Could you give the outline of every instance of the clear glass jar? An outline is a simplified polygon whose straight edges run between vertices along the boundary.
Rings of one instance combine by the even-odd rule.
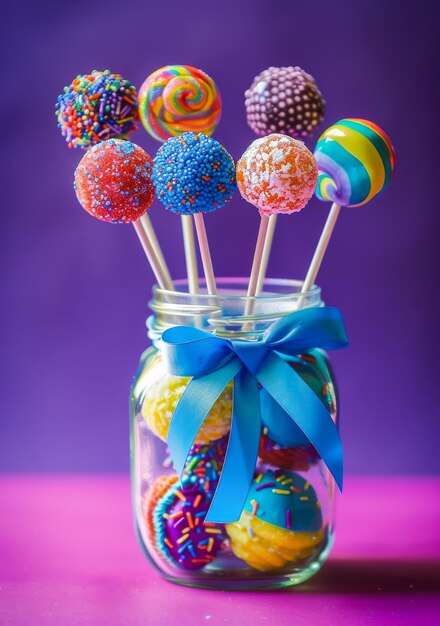
[[[222,393],[199,431],[187,462],[181,484],[174,469],[166,443],[168,428],[176,405],[190,379],[167,374],[160,352],[160,334],[169,327],[180,325],[194,326],[223,337],[254,340],[279,318],[300,308],[323,306],[319,287],[315,286],[307,294],[300,294],[302,282],[267,278],[262,295],[253,299],[252,315],[245,316],[247,279],[218,279],[218,296],[188,294],[186,282],[176,280],[175,293],[155,288],[150,306],[153,314],[148,321],[149,335],[152,345],[143,354],[131,389],[131,475],[135,526],[140,544],[147,558],[165,578],[177,583],[199,587],[229,589],[273,588],[301,583],[317,572],[329,554],[333,541],[335,485],[327,467],[299,429],[290,421],[287,428],[283,419],[291,420],[282,411],[263,427],[254,479],[240,520],[231,524],[207,524],[203,522],[219,477],[228,441],[232,409],[232,383]],[[287,361],[316,393],[337,423],[337,394],[335,381],[326,353],[317,348]],[[288,520],[279,525],[276,519],[280,509]]]

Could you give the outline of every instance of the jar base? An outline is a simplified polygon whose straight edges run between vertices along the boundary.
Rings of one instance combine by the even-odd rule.
[[[319,555],[310,563],[296,572],[292,572],[278,575],[274,571],[272,575],[259,572],[252,573],[247,577],[230,569],[226,569],[220,572],[205,573],[203,578],[193,574],[190,579],[177,576],[172,576],[159,569],[147,553],[148,558],[155,568],[165,580],[178,585],[202,589],[236,591],[266,590],[283,588],[298,585],[306,581],[315,575],[321,568],[327,559],[333,545],[334,537],[332,533],[329,533],[326,546]]]

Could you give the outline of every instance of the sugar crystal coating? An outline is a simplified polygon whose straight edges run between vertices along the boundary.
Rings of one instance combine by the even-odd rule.
[[[116,139],[112,139],[96,145],[87,152],[80,162],[75,172],[74,186],[78,200],[85,210],[98,219],[109,222],[118,223],[126,223],[135,221],[149,209],[154,199],[154,189],[151,178],[152,170],[152,159],[142,148],[130,142]]]
[[[318,176],[318,169],[313,155],[302,142],[282,134],[272,134],[256,140],[251,144],[237,163],[237,182],[241,195],[249,202],[257,207],[263,216],[269,216],[276,213],[290,213],[301,210],[311,198],[315,190]]]
[[[58,125],[70,148],[80,147],[85,149],[107,139],[124,136],[137,128],[138,108],[136,88],[119,74],[112,74],[109,70],[101,71],[94,70],[90,74],[78,75],[58,98],[56,109]]]
[[[235,165],[231,156],[219,142],[201,133],[197,134],[189,132],[167,140],[159,149],[154,160],[153,179],[157,197],[169,211],[180,214],[191,215],[200,212],[205,213],[214,211],[230,201],[236,189]]]
[[[325,109],[325,101],[316,84],[314,78],[299,67],[270,67],[255,77],[251,86],[245,93],[245,102],[248,124],[256,134],[262,136],[272,133],[282,133],[300,139],[312,136],[316,127],[324,117]]]

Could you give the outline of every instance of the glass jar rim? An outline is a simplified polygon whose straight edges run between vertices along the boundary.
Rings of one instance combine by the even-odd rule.
[[[315,284],[310,291],[302,293],[303,280],[269,278],[264,281],[261,296],[247,297],[249,277],[221,277],[216,279],[217,285],[217,295],[207,293],[205,282],[200,280],[201,293],[196,294],[188,293],[188,282],[183,279],[175,281],[175,291],[164,290],[154,285],[153,298],[148,305],[153,314],[147,321],[147,326],[153,338],[171,326],[184,325],[191,325],[219,334],[233,335],[245,338],[255,337],[255,333],[261,333],[279,318],[302,308],[322,306],[321,289]]]
[[[223,300],[249,300],[262,301],[266,300],[271,301],[277,299],[293,299],[297,298],[312,299],[319,298],[321,294],[321,289],[318,285],[314,285],[307,291],[303,293],[301,291],[304,281],[295,279],[265,278],[263,285],[263,290],[261,294],[251,297],[247,296],[247,290],[249,282],[249,277],[216,277],[216,282],[218,290],[216,296],[210,295],[206,289],[206,281],[202,278],[198,279],[202,292],[195,294],[189,292],[187,279],[178,279],[173,282],[175,289],[171,290],[163,289],[156,285],[153,286],[153,296],[154,300],[165,300],[171,304],[174,298],[178,298],[183,305],[185,299],[189,301],[196,299],[202,303],[204,300],[208,305],[214,296]],[[231,293],[226,290],[225,286],[236,289],[236,293]]]

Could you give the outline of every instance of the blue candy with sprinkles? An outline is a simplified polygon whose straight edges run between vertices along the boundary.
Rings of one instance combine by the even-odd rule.
[[[213,212],[230,201],[236,189],[235,163],[232,157],[218,141],[201,133],[187,132],[166,141],[158,151],[154,160],[153,179],[157,197],[169,211],[182,215],[190,215]]]

